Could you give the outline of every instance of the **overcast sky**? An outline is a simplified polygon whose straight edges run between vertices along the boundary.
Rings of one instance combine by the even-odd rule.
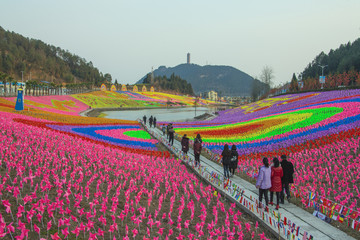
[[[186,53],[191,53],[191,62],[200,65],[227,65],[232,66],[254,77],[259,76],[263,67],[267,65],[273,68],[275,77],[274,82],[278,84],[290,81],[293,73],[300,73],[322,50],[326,53],[344,43],[351,42],[360,37],[360,0],[300,0],[296,1],[282,0],[259,0],[255,1],[231,0],[222,1],[214,0],[137,0],[129,1],[109,0],[0,0],[0,26],[6,30],[13,31],[27,37],[41,40],[46,43],[60,47],[90,61],[103,73],[109,73],[120,83],[134,83],[151,70],[163,65],[170,67],[186,62]]]

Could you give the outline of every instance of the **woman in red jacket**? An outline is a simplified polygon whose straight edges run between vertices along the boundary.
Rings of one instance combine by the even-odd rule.
[[[273,205],[273,195],[274,191],[276,194],[276,198],[277,202],[276,209],[277,211],[279,209],[279,205],[280,193],[282,190],[282,184],[281,179],[283,176],[283,170],[281,166],[280,165],[278,158],[274,158],[273,161],[273,165],[271,168],[271,179],[270,198],[270,205]]]

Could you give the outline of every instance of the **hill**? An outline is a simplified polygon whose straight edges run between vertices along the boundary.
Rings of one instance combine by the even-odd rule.
[[[254,80],[251,76],[235,68],[228,66],[214,66],[210,65],[202,66],[194,64],[181,64],[174,67],[168,67],[162,66],[157,69],[153,72],[154,76],[164,76],[169,77],[173,74],[185,80],[191,84],[194,91],[197,94],[213,90],[217,91],[222,96],[250,96]],[[145,76],[136,83],[143,83],[144,79],[147,77]]]
[[[66,83],[89,83],[97,85],[106,82],[111,75],[107,74],[103,75],[97,68],[93,66],[92,62],[87,62],[85,59],[60,48],[45,43],[40,40],[32,39],[27,38],[14,32],[6,31],[0,26],[0,72],[3,72],[11,76],[17,80],[21,80],[22,70],[24,74],[24,80],[30,78],[30,71],[31,73],[31,79],[52,82],[57,84],[65,82]]]

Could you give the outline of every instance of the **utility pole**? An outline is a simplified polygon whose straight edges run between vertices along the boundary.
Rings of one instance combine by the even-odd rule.
[[[328,66],[329,65],[320,65],[318,66],[322,68],[322,76],[324,76],[324,68]]]
[[[21,71],[22,75],[22,84],[23,82],[23,72],[25,71]]]
[[[320,65],[318,66],[322,68],[322,73],[321,77],[322,81],[321,82],[321,89],[323,89],[323,85],[325,82],[324,72],[324,68],[328,66],[329,65]]]

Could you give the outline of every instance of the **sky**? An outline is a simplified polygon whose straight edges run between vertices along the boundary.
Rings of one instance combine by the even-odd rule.
[[[186,62],[186,54],[191,53],[191,63],[202,65],[225,65],[234,67],[254,77],[259,77],[263,68],[268,65],[274,71],[274,85],[282,84],[291,80],[293,73],[298,74],[322,51],[326,53],[360,37],[360,0],[299,0],[295,1],[283,0],[259,0],[255,1],[231,0],[222,1],[214,0],[136,0],[128,1],[114,0],[0,0],[0,26],[7,30],[59,47],[90,61],[103,73],[109,73],[120,83],[134,83],[151,71],[161,66],[173,67]]]

